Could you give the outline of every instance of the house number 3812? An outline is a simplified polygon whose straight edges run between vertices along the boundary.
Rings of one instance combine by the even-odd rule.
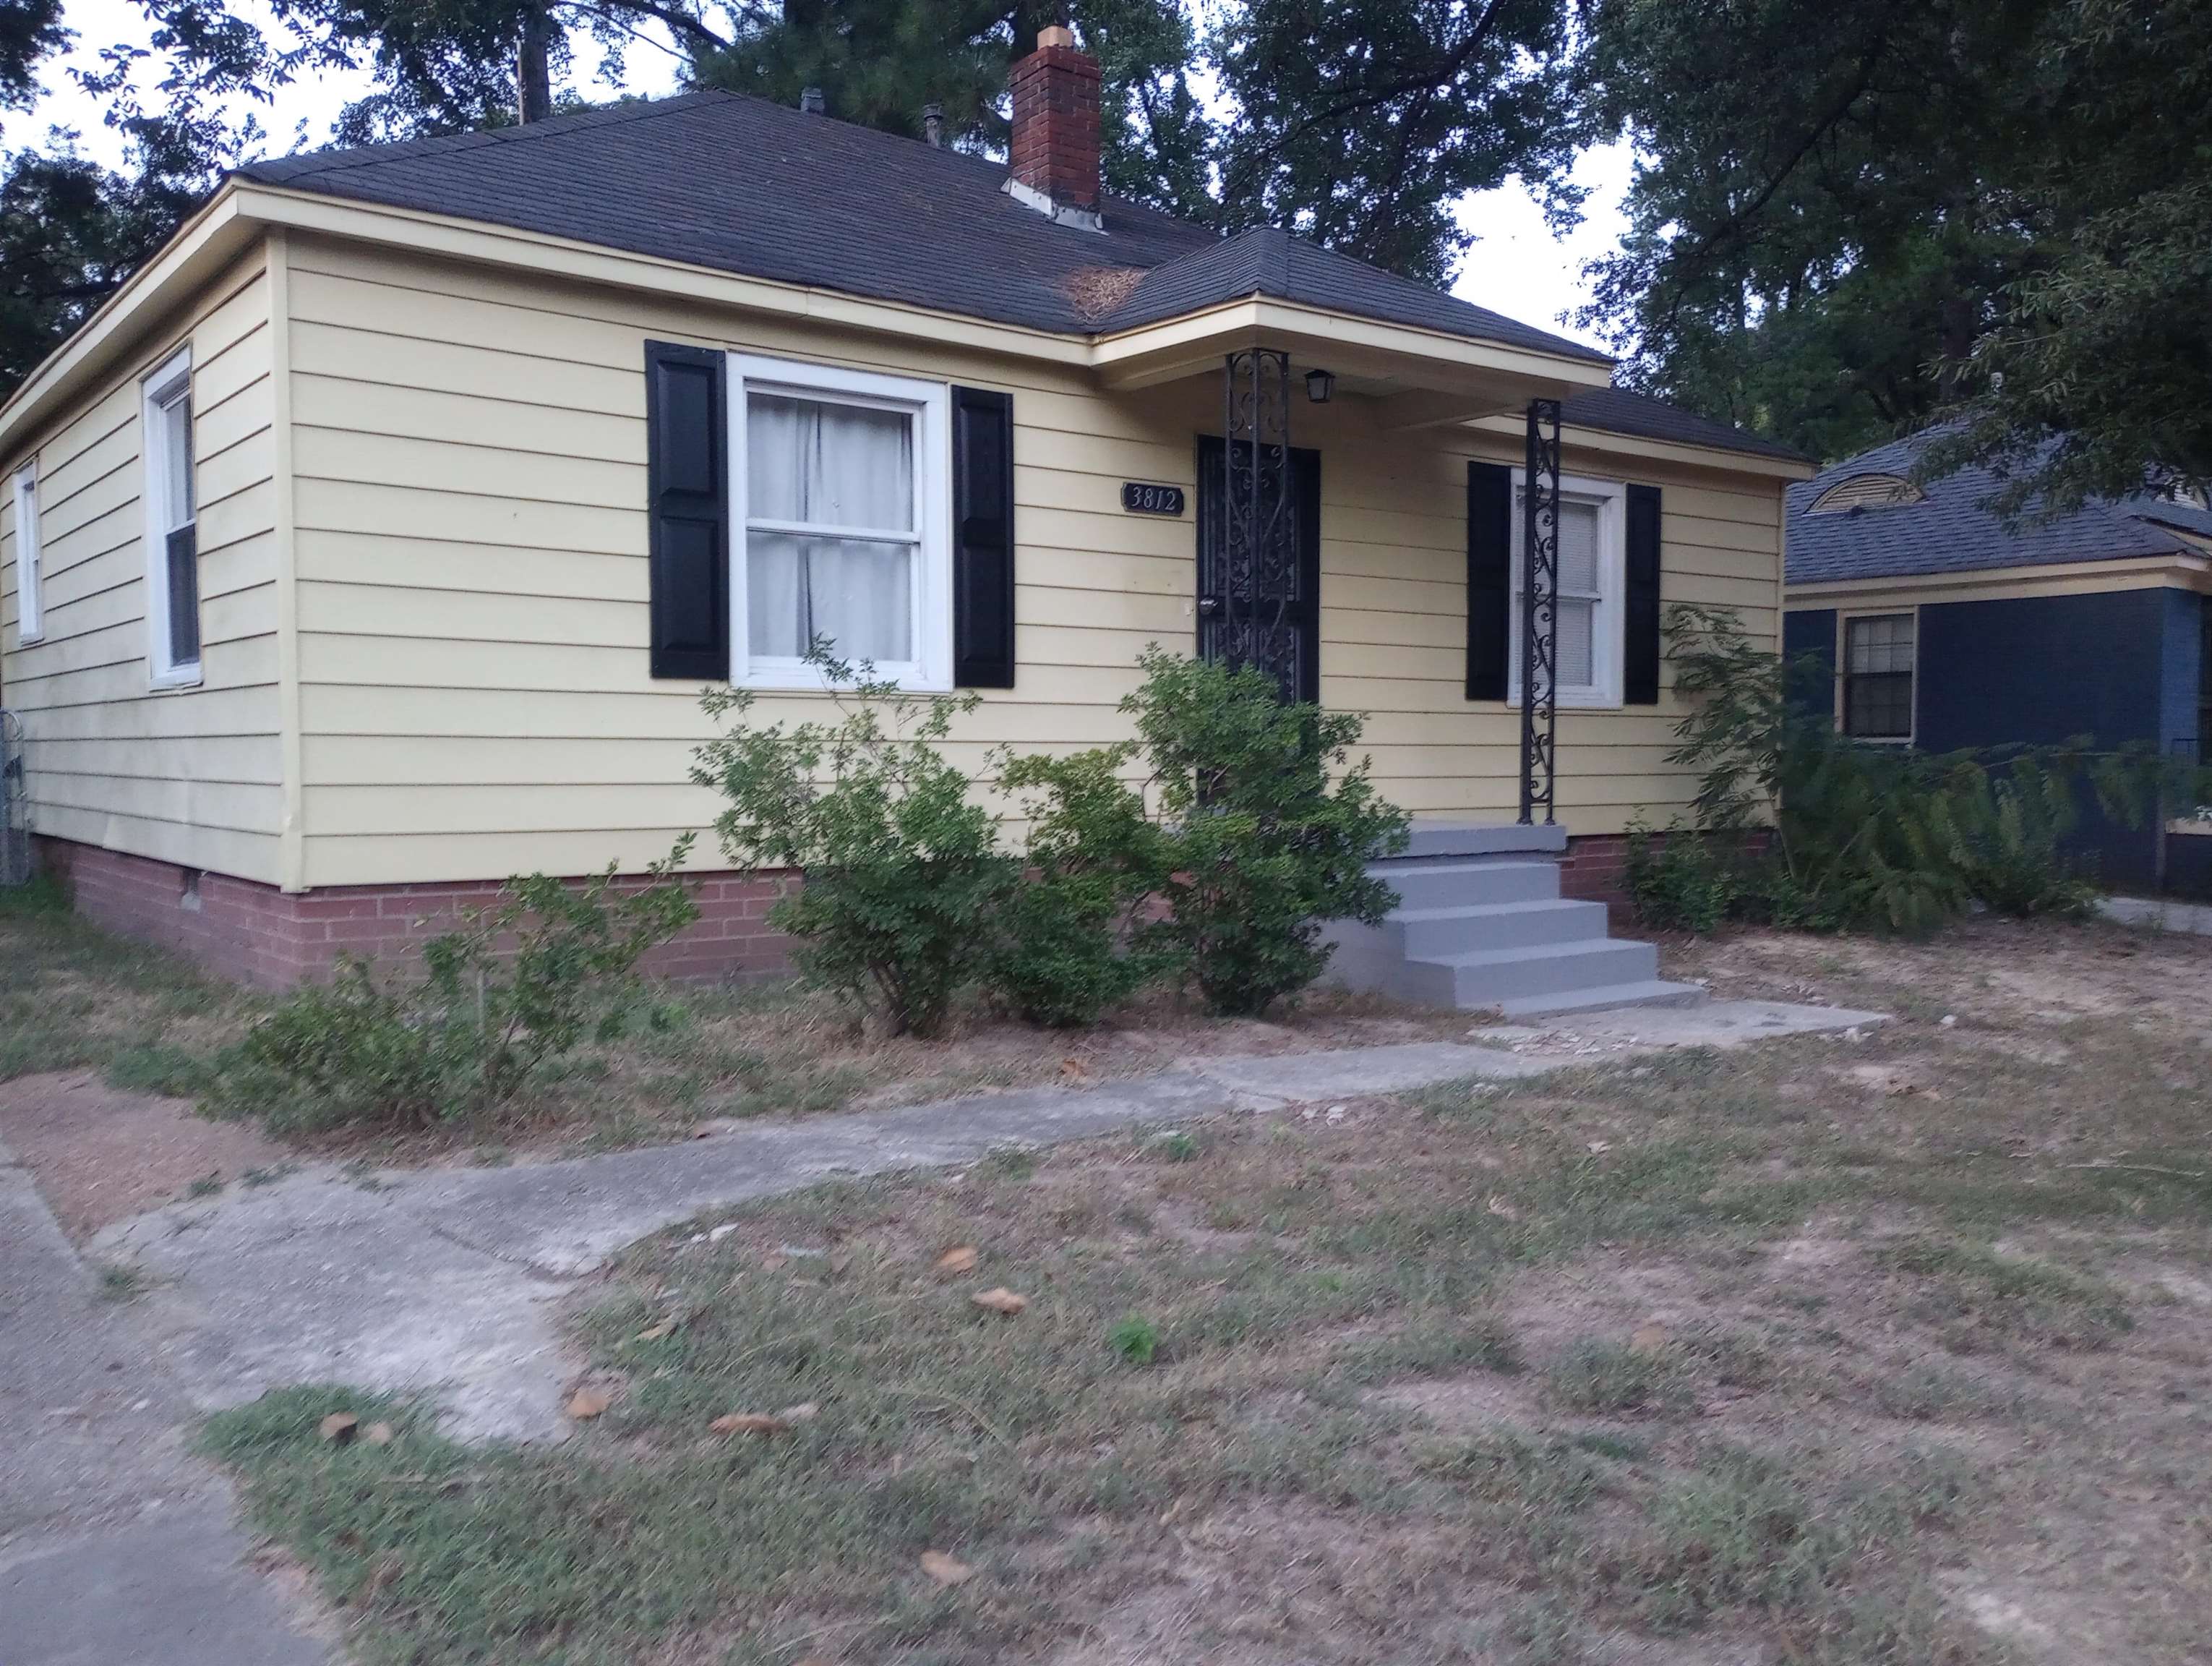
[[[1121,504],[1126,512],[1180,517],[1185,513],[1185,491],[1178,486],[1125,481],[1121,487]]]

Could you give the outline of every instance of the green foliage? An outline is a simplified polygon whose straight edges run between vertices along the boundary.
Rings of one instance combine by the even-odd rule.
[[[1108,1331],[1108,1343],[1112,1351],[1126,1363],[1140,1366],[1152,1365],[1159,1351],[1161,1338],[1158,1328],[1151,1319],[1133,1311],[1116,1322]]]
[[[1677,605],[1667,618],[1677,688],[1692,701],[1670,758],[1701,772],[1695,812],[1701,830],[1741,837],[1771,811],[1765,857],[1745,876],[1741,909],[1791,927],[1927,933],[1973,903],[2014,915],[2080,915],[2090,907],[2094,893],[2063,848],[2086,796],[2113,819],[2136,824],[2161,795],[2191,802],[2203,792],[2202,774],[2138,746],[2093,753],[2084,745],[1931,755],[1907,747],[1861,744],[1838,733],[1830,715],[1826,667],[1813,660],[1790,668],[1749,641],[1729,611]]]
[[[195,1097],[212,1085],[216,1073],[210,1061],[171,1043],[144,1043],[125,1049],[110,1061],[104,1073],[107,1084],[123,1091],[181,1097]]]
[[[1927,466],[2009,458],[2016,476],[2003,508],[2135,495],[2150,483],[2212,478],[2212,326],[2199,300],[2212,276],[2205,158],[2212,137],[2212,11],[2197,0],[1939,0],[1903,8],[1885,0],[1742,0],[1724,9],[1600,0],[1590,7],[1582,82],[1594,125],[1633,136],[1642,163],[1626,200],[1631,228],[1618,251],[1595,263],[1596,302],[1588,314],[1632,352],[1628,380],[1833,459],[1952,413],[1969,419]]]
[[[1672,824],[1663,836],[1656,834],[1638,818],[1628,829],[1625,882],[1639,921],[1651,928],[1708,934],[1720,928],[1737,901],[1738,882],[1733,866],[1715,849],[1715,837]]]
[[[1064,757],[1001,754],[1000,784],[1010,793],[1030,795],[1022,804],[1030,828],[1026,860],[1029,878],[1010,895],[1004,912],[989,973],[993,988],[1013,1011],[1030,1022],[1057,1027],[1085,1025],[1131,995],[1160,970],[1158,956],[1132,950],[1126,944],[1133,915],[1163,879],[1163,840],[1146,816],[1142,795],[1122,782],[1120,773],[1137,750],[1125,744]]]
[[[1361,716],[1279,701],[1274,684],[1259,671],[1179,658],[1153,646],[1140,659],[1146,681],[1122,706],[1134,717],[1154,777],[1165,835],[1164,919],[1146,923],[1139,940],[1174,958],[1218,1014],[1252,1016],[1309,985],[1327,965],[1323,922],[1340,918],[1378,924],[1395,900],[1388,885],[1366,874],[1367,863],[1404,847],[1408,818],[1375,792],[1367,758],[1351,759],[1362,732]]]
[[[1016,864],[998,850],[994,818],[969,797],[969,780],[939,751],[957,714],[975,709],[977,696],[915,696],[829,654],[819,643],[808,658],[822,674],[838,716],[835,721],[754,726],[746,721],[754,700],[747,690],[713,687],[702,698],[709,716],[738,720],[698,751],[691,775],[728,801],[715,824],[723,853],[739,869],[801,869],[805,882],[778,899],[768,918],[793,939],[793,958],[803,978],[879,1017],[893,1034],[941,1035],[957,994],[988,968],[1001,916],[1019,877]]]
[[[696,919],[696,906],[675,873],[693,842],[689,834],[635,886],[618,884],[613,866],[578,886],[540,874],[510,880],[497,906],[464,913],[458,927],[424,944],[422,977],[380,976],[370,962],[349,957],[330,986],[301,988],[222,1056],[205,1106],[216,1116],[257,1116],[274,1130],[309,1132],[343,1126],[408,1130],[489,1112],[516,1097],[540,1072],[588,1039],[612,1040],[639,1015],[657,1018],[635,973],[639,959]]]

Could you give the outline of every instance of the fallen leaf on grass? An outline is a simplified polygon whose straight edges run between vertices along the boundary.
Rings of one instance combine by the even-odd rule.
[[[1664,1326],[1656,1321],[1649,1321],[1638,1326],[1632,1335],[1629,1345],[1631,1351],[1638,1353],[1654,1353],[1664,1348],[1669,1341],[1668,1333]]]
[[[1603,1140],[1595,1140],[1587,1142],[1587,1148],[1592,1154],[1601,1154],[1610,1149],[1610,1141]]]
[[[611,1403],[611,1395],[604,1391],[588,1389],[578,1389],[571,1396],[566,1405],[567,1414],[571,1419],[580,1421],[594,1419],[602,1414]]]
[[[344,1444],[353,1440],[359,1421],[354,1414],[339,1412],[325,1415],[319,1426],[319,1437],[325,1442],[335,1444]]]
[[[960,1244],[947,1250],[935,1261],[935,1270],[940,1277],[956,1276],[972,1271],[979,1262],[980,1253],[976,1246],[972,1244]]]
[[[1001,1286],[972,1294],[971,1301],[974,1304],[1008,1317],[1017,1316],[1024,1310],[1028,1304],[1028,1298]]]
[[[664,1339],[672,1335],[678,1327],[678,1321],[667,1318],[636,1334],[633,1340],[636,1341],[652,1341]]]
[[[362,1432],[362,1437],[368,1444],[378,1446],[388,1445],[395,1438],[395,1430],[389,1422],[379,1421],[368,1426]]]
[[[924,1572],[939,1584],[949,1587],[957,1586],[972,1578],[975,1570],[946,1553],[930,1551],[921,1554],[920,1563]]]
[[[771,1435],[787,1432],[791,1426],[786,1419],[778,1415],[765,1414],[728,1414],[714,1419],[708,1426],[711,1432],[720,1434],[748,1434]]]
[[[1498,1195],[1492,1195],[1486,1201],[1486,1209],[1489,1213],[1508,1220],[1516,1220],[1519,1219],[1519,1211]]]
[[[1082,1060],[1072,1056],[1062,1059],[1060,1070],[1063,1079],[1071,1081],[1081,1081],[1089,1079],[1091,1073]]]
[[[787,1425],[797,1425],[811,1421],[818,1415],[819,1408],[817,1402],[808,1402],[785,1408],[778,1414]]]

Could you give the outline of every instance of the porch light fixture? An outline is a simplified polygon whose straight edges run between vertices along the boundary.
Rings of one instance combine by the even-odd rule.
[[[1304,379],[1310,402],[1319,404],[1329,403],[1336,378],[1334,373],[1317,368],[1306,373]]]

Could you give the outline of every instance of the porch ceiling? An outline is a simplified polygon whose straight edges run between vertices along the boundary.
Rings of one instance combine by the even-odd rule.
[[[1523,409],[1532,398],[1562,398],[1577,390],[1610,386],[1610,366],[1606,362],[1403,326],[1256,296],[1224,307],[1096,338],[1091,361],[1103,385],[1116,392],[1145,388],[1218,372],[1228,354],[1257,345],[1290,353],[1295,374],[1322,368],[1336,374],[1340,389],[1376,399],[1385,429],[1439,426]]]

